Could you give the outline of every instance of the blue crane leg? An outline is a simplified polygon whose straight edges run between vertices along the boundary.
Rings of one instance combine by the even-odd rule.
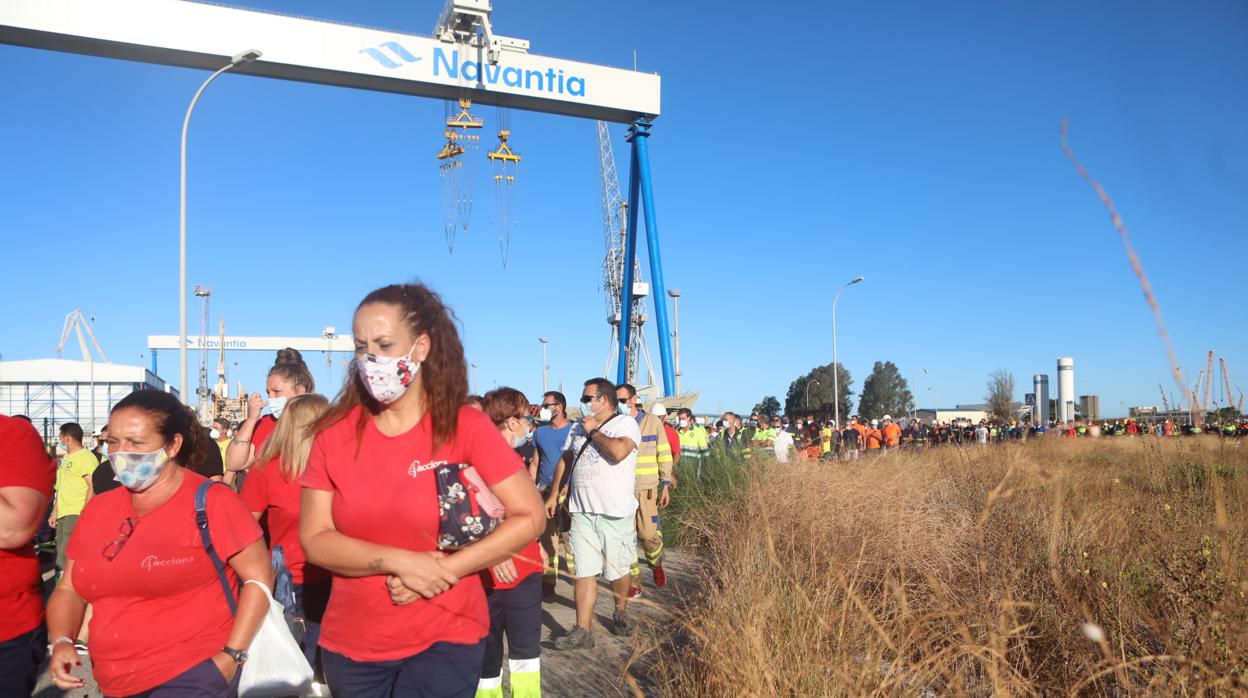
[[[158,375],[157,350],[153,348],[150,350],[151,354],[151,371],[154,375]]]
[[[649,121],[639,120],[632,127],[635,167],[639,171],[641,192],[645,210],[645,218],[651,279],[656,319],[665,396],[674,395],[675,375],[671,334],[668,321],[665,289],[661,259],[658,228],[647,144],[651,125]]]
[[[625,251],[624,274],[620,302],[621,312],[619,338],[618,365],[616,385],[628,382],[627,372],[631,357],[629,355],[631,333],[637,329],[632,327],[631,309],[633,302],[634,270],[636,255],[636,241],[639,183],[639,170],[635,144],[631,154],[627,228],[625,232]]]

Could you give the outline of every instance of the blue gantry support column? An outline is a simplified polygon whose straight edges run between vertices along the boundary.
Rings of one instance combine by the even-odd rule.
[[[629,192],[626,228],[624,275],[620,301],[621,311],[619,334],[618,364],[616,385],[628,382],[627,372],[631,357],[629,355],[631,332],[641,330],[631,326],[631,308],[633,304],[634,270],[636,263],[636,243],[639,202],[639,169],[635,147],[631,154]]]
[[[661,259],[658,228],[647,143],[652,123],[644,119],[639,119],[631,126],[629,135],[631,143],[635,170],[639,175],[641,192],[644,207],[652,290],[656,319],[665,396],[674,395],[675,375],[671,334],[667,316],[666,296]],[[630,210],[630,217],[635,215],[635,211]]]
[[[151,371],[154,375],[158,375],[157,351],[154,347],[150,349],[151,357]]]

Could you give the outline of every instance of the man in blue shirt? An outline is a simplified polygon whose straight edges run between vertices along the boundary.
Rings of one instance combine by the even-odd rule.
[[[566,415],[566,398],[561,392],[551,391],[544,394],[538,421],[547,422],[536,430],[534,440],[538,450],[539,460],[538,474],[536,483],[544,502],[553,487],[563,485],[553,481],[557,466],[563,454],[563,448],[572,425]],[[575,566],[566,532],[559,532],[559,516],[548,519],[546,529],[540,537],[540,542],[546,553],[547,563],[543,583],[545,595],[549,597],[554,595],[558,569],[558,552],[563,549],[569,573],[575,573]]]

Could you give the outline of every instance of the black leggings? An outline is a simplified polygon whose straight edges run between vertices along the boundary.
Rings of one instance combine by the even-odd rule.
[[[535,571],[513,588],[490,590],[487,597],[490,616],[490,631],[485,640],[485,656],[481,671],[481,678],[492,678],[500,676],[504,657],[503,640],[505,633],[510,660],[535,659],[540,657],[541,651],[542,574]]]

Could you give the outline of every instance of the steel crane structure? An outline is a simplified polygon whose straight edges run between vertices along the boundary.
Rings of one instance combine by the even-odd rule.
[[[607,311],[607,321],[611,328],[611,338],[603,375],[609,376],[611,363],[617,363],[616,383],[636,383],[639,355],[644,356],[650,377],[654,374],[644,336],[644,324],[647,319],[644,301],[649,292],[649,285],[639,280],[634,280],[631,294],[625,294],[625,266],[628,242],[628,205],[621,195],[615,159],[607,122],[599,120],[596,125],[600,175],[605,255],[602,266],[602,286],[605,296]],[[621,341],[623,299],[629,297],[630,325],[633,329],[626,343]],[[640,264],[634,259],[632,270],[634,279],[640,279]]]
[[[59,343],[56,348],[56,355],[60,357],[71,333],[76,333],[77,340],[84,360],[91,365],[95,362],[84,338],[84,329],[100,359],[104,363],[111,363],[107,358],[103,350],[95,337],[90,324],[78,308],[66,315]]]
[[[628,124],[631,153],[620,297],[620,307],[632,307],[639,213],[643,213],[665,396],[674,394],[675,380],[671,334],[668,321],[648,145],[654,121],[660,113],[660,79],[659,75],[531,54],[527,41],[493,34],[490,0],[447,0],[434,36],[410,34],[181,0],[5,0],[0,3],[0,43],[43,49],[208,70],[219,70],[243,49],[259,50],[262,57],[233,68],[232,73],[449,100],[467,99],[472,103]],[[617,379],[626,379],[630,343],[638,330],[631,313],[621,313]],[[178,292],[179,313],[184,313],[186,298]]]

